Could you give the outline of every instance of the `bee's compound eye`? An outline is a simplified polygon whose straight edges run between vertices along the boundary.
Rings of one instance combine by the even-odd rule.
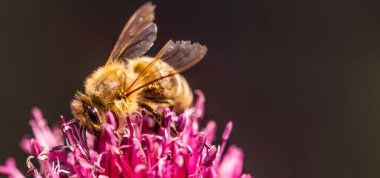
[[[92,107],[88,107],[86,113],[87,111],[87,115],[90,120],[95,123],[98,123],[99,121],[98,117],[98,113],[97,109]]]

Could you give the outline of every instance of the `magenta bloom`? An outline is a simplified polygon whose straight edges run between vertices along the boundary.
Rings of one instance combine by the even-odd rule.
[[[127,126],[122,132],[115,132],[116,124],[114,116],[108,112],[106,117],[107,123],[103,125],[103,133],[99,139],[79,128],[76,119],[67,121],[63,116],[61,128],[49,129],[39,109],[34,108],[32,112],[34,119],[30,122],[35,138],[24,138],[20,144],[22,149],[30,155],[27,159],[28,170],[26,174],[35,177],[102,177],[159,178],[176,177],[212,178],[216,177],[223,178],[252,178],[250,174],[242,174],[243,164],[243,151],[235,146],[231,146],[223,157],[222,155],[232,129],[232,122],[228,123],[223,133],[221,145],[212,145],[216,130],[216,121],[210,121],[204,129],[199,129],[199,120],[203,119],[204,109],[204,95],[197,90],[198,97],[194,107],[188,109],[182,114],[178,116],[167,108],[161,110],[165,123],[163,127],[158,127],[152,117],[143,111],[138,111],[126,118]],[[4,166],[0,166],[0,173],[16,178],[25,177],[17,168],[13,159],[8,159]],[[180,133],[175,137],[171,132],[173,126]]]

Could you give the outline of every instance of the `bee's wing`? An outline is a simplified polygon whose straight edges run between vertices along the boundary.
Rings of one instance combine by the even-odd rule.
[[[107,63],[115,60],[124,59],[129,59],[141,56],[146,53],[153,44],[156,39],[157,33],[157,27],[155,23],[153,23],[154,17],[154,12],[155,6],[150,2],[143,4],[139,9],[138,8],[129,20],[123,29],[108,59]]]
[[[170,40],[160,51],[156,56],[153,61],[148,64],[147,66],[127,89],[126,92],[127,95],[136,91],[150,84],[155,82],[182,72],[191,67],[203,59],[207,51],[207,47],[198,43],[192,43],[189,41],[178,41],[174,42]],[[170,65],[164,65],[159,62],[163,61]],[[152,67],[155,65],[161,65],[158,67]]]
[[[189,41],[178,41],[174,42],[170,40],[167,44],[167,49],[164,48],[165,51],[160,58],[161,60],[166,62],[178,72],[183,72],[197,63],[201,60],[202,60],[205,55],[207,51],[207,47],[198,43],[192,43]]]

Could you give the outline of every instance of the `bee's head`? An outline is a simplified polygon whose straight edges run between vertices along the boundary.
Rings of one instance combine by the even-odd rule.
[[[80,120],[82,125],[84,125],[88,130],[88,131],[98,137],[101,133],[102,122],[103,124],[105,119],[104,115],[105,115],[103,111],[97,106],[89,96],[80,92],[77,92],[74,98],[71,103],[71,107],[72,113],[74,117]]]

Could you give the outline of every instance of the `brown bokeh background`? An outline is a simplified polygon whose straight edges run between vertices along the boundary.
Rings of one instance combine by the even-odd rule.
[[[215,119],[218,123],[218,135],[220,139],[225,124],[231,119],[234,123],[234,130],[230,142],[245,150],[245,161],[244,170],[259,178],[332,178],[377,177],[380,172],[380,2],[373,0],[330,0],[308,1],[300,0],[280,1],[270,0],[230,1],[226,0],[200,1],[154,1],[158,6],[156,13],[160,36],[149,54],[155,54],[168,39],[198,41],[208,46],[209,51],[205,59],[198,65],[184,74],[194,89],[202,89],[207,96],[206,119]],[[60,114],[70,117],[69,102],[76,89],[82,89],[82,83],[87,74],[105,62],[124,24],[134,10],[145,1],[124,1],[107,2],[91,1],[84,2],[74,1],[0,1],[0,12],[0,164],[8,157],[13,156],[17,159],[19,167],[25,170],[25,156],[17,146],[22,135],[31,133],[28,123],[31,106],[41,107],[50,124],[58,124]]]

